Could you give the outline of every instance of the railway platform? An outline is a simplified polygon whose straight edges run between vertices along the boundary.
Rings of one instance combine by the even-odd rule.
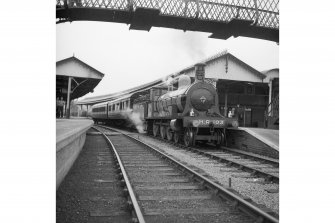
[[[255,137],[268,145],[272,148],[278,151],[279,151],[279,130],[270,129],[258,128],[245,128],[241,127],[241,129],[245,131]]]
[[[227,134],[228,142],[228,146],[249,152],[255,153],[261,155],[267,156],[275,159],[279,159],[279,130],[268,129],[258,128],[252,128],[240,127],[237,129],[228,129]]]
[[[84,144],[86,137],[86,131],[93,125],[93,121],[88,119],[56,119],[56,181],[57,189],[64,178],[70,169],[72,165],[78,156]]]

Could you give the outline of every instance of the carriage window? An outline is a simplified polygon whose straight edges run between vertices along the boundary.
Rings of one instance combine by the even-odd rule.
[[[106,111],[106,107],[101,107],[96,109],[98,110],[96,111],[101,112],[105,112]]]
[[[112,105],[112,110],[115,111],[115,104]]]

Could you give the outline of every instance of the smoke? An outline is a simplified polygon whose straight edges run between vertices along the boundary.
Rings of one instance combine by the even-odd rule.
[[[123,110],[121,114],[131,122],[136,128],[139,133],[144,133],[144,124],[141,118],[141,116],[139,112],[133,112],[133,110],[132,109],[128,109],[124,111]]]
[[[162,83],[163,81],[164,86],[168,86],[174,83],[174,78],[171,77],[171,76],[167,76],[162,78]]]
[[[208,37],[204,35],[206,34],[195,32],[185,32],[187,33],[182,33],[180,37],[178,34],[178,39],[176,40],[180,45],[180,49],[184,51],[192,61],[193,62],[199,62],[205,59],[206,56],[205,51],[206,48],[208,43]]]

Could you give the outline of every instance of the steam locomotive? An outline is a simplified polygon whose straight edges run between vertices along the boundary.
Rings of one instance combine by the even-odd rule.
[[[212,142],[218,145],[224,144],[225,136],[225,129],[228,127],[238,127],[238,121],[234,118],[230,118],[222,116],[219,111],[218,95],[216,89],[212,84],[205,81],[205,64],[199,63],[195,65],[195,81],[191,84],[191,78],[186,75],[179,75],[176,91],[173,88],[173,83],[165,87],[155,87],[143,92],[138,92],[113,101],[94,105],[92,108],[92,117],[94,121],[102,121],[115,124],[122,125],[129,123],[136,127],[139,132],[147,131],[147,133],[172,141],[176,143],[183,142],[185,146],[191,146],[198,142]]]

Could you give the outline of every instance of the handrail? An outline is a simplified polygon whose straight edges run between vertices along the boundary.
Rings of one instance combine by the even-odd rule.
[[[253,26],[268,27],[270,28],[279,29],[279,0],[244,0],[232,2],[228,0],[218,2],[214,0],[168,0],[164,1],[152,0],[78,0],[56,0],[56,8],[60,9],[65,8],[98,8],[133,11],[137,8],[145,8],[158,9],[161,15],[183,17],[220,22],[228,22],[233,19],[249,20],[253,21]],[[173,4],[173,8],[169,6]]]

